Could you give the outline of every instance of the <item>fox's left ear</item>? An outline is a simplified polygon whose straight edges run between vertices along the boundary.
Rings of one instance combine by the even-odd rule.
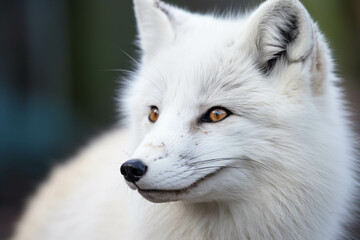
[[[181,26],[186,20],[189,14],[182,10],[164,3],[158,0],[134,0],[134,6],[137,23],[140,45],[145,55],[153,55],[161,48],[168,46],[174,42],[176,38],[177,32]]]
[[[289,62],[299,62],[304,60],[309,56],[313,49],[314,41],[314,24],[308,13],[301,3],[297,0],[268,0],[259,7],[251,16],[249,20],[249,32],[247,33],[253,43],[250,50],[252,53],[256,52],[256,61],[259,65],[259,69],[266,74],[270,72],[280,59],[284,57]]]

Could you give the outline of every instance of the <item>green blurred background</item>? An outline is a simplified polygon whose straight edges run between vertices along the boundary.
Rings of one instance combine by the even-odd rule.
[[[91,138],[114,126],[119,119],[116,112],[116,90],[121,84],[121,74],[115,69],[132,69],[132,62],[123,51],[138,59],[137,49],[134,43],[136,33],[135,22],[131,0],[53,0],[1,0],[0,5],[0,239],[4,239],[9,233],[20,212],[27,197],[46,176],[51,167],[71,156]],[[302,0],[328,39],[338,66],[338,74],[343,77],[349,101],[354,112],[354,121],[358,126],[360,103],[360,0]],[[168,0],[178,5],[194,11],[207,12],[216,10],[220,13],[230,9],[234,11],[252,8],[262,1],[240,0]]]

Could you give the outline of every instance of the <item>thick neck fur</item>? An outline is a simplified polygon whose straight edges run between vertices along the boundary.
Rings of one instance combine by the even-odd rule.
[[[314,199],[308,198],[303,194],[313,195],[312,190],[306,189],[282,189],[269,186],[269,189],[259,189],[262,193],[263,198],[252,199],[251,201],[245,200],[239,202],[231,201],[226,202],[222,201],[203,203],[177,202],[158,205],[150,205],[145,214],[152,218],[144,218],[142,223],[145,226],[151,224],[153,228],[141,227],[139,228],[148,230],[143,239],[215,239],[249,239],[310,239],[323,240],[338,239],[335,233],[340,229],[332,228],[327,228],[326,233],[323,224],[332,225],[337,225],[333,223],[329,223],[331,217],[328,212],[313,208],[317,203],[311,201],[326,201],[326,199]],[[288,196],[289,190],[294,193],[293,198]],[[297,193],[302,194],[302,198],[296,198]]]

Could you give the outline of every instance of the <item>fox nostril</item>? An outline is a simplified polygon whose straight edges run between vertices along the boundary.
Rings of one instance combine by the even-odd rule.
[[[147,170],[147,166],[140,160],[136,159],[131,159],[133,160],[129,160],[122,164],[121,168],[120,169],[121,174],[125,177],[126,180],[134,183],[144,176]]]

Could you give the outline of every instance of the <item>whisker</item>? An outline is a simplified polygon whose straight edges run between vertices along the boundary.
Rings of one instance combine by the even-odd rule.
[[[217,149],[215,150],[201,154],[194,156],[188,159],[191,160],[204,156],[205,156],[209,154],[215,153],[217,152],[221,152],[225,150],[223,149]],[[193,148],[192,152],[194,150]]]
[[[207,163],[211,163],[224,161],[228,161],[230,162],[235,160],[248,161],[255,163],[267,169],[269,169],[269,167],[263,163],[260,162],[247,157],[241,158],[232,158],[228,157],[230,158],[219,158],[205,159],[197,161],[193,163],[186,162],[189,168],[189,169],[184,170],[183,173],[185,173],[191,171],[203,170],[209,168],[207,169],[214,168],[230,168],[247,169],[243,167],[238,167],[229,165],[215,166],[214,165],[206,166]],[[174,170],[170,170],[167,172],[173,172],[174,174],[167,177],[168,178],[172,178],[177,175],[179,174],[179,172]],[[245,172],[241,171],[245,174],[246,176]]]
[[[225,166],[217,165],[213,165],[211,166],[207,166],[195,168],[188,169],[183,172],[202,170],[215,169],[229,168],[242,170],[247,169],[247,168],[235,166]]]
[[[142,65],[129,54],[123,49],[121,48],[119,49],[130,59],[139,66],[140,66]]]
[[[254,160],[250,158],[245,157],[243,158],[232,158],[228,157],[230,158],[216,158],[200,160],[190,164],[196,166],[196,165],[200,165],[213,162],[222,161],[231,161],[235,160],[248,161],[253,162],[262,166],[266,168],[268,168],[269,167],[265,164],[261,162]]]
[[[196,150],[196,148],[192,148],[192,150],[186,153],[183,157],[186,158],[187,157]],[[191,157],[190,159],[192,159]]]
[[[132,70],[122,69],[105,69],[101,71],[110,72],[124,72],[130,74],[135,74],[136,72]]]
[[[231,169],[235,169],[240,171],[250,180],[251,180],[247,173],[244,171],[242,171],[247,169],[245,168],[234,166],[222,166],[218,165],[214,166],[214,165],[212,166],[201,167],[194,169],[188,169],[182,172],[183,173],[192,172],[198,170],[209,170],[215,169],[214,172],[220,169],[231,168]],[[179,181],[180,181],[184,179],[188,179],[189,177],[189,175],[185,175],[187,176],[183,176],[177,179],[174,180]],[[179,175],[179,173],[175,171],[170,171],[176,173],[173,175],[166,178],[172,178],[178,175]],[[171,182],[171,186],[172,184],[175,188],[176,186],[176,182]],[[163,180],[158,180],[160,181],[156,181],[155,185],[156,184],[162,181]]]
[[[126,73],[130,75],[135,75],[138,77],[139,77],[149,82],[155,87],[157,87],[156,83],[154,83],[156,82],[139,74],[136,75],[136,73],[136,71],[124,69],[105,69],[107,70],[103,70],[106,71],[121,72]]]
[[[122,152],[126,155],[128,156],[126,157],[130,157],[130,154],[127,152],[120,146],[121,147],[119,147]]]
[[[141,66],[141,63],[134,58],[128,53],[123,49],[120,46],[120,50],[130,59],[139,67]],[[155,67],[153,67],[159,75],[161,77],[158,79],[164,80],[162,81],[166,82],[165,79],[166,79],[160,70]],[[144,79],[151,82],[155,88],[156,86],[157,88],[157,84],[153,81],[147,78],[141,77]],[[139,77],[139,74],[138,75]]]

